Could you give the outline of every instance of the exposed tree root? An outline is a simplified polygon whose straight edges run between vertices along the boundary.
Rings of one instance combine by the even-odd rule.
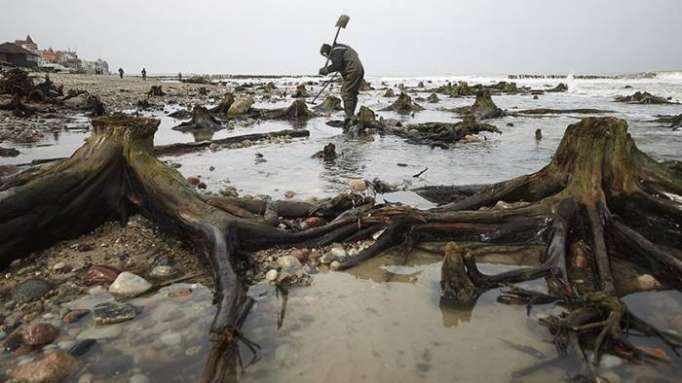
[[[407,139],[407,142],[415,144],[428,145],[436,147],[449,148],[451,144],[464,140],[466,136],[478,134],[484,131],[495,133],[501,133],[495,126],[478,122],[472,118],[466,118],[464,121],[456,123],[431,123],[413,124],[402,126],[395,126],[387,125],[383,126],[382,131],[386,133],[395,135]]]
[[[636,318],[619,299],[621,273],[613,273],[615,261],[623,259],[672,286],[681,284],[682,266],[679,249],[682,238],[679,196],[682,192],[679,164],[657,163],[636,148],[624,121],[611,118],[589,118],[569,127],[550,164],[535,173],[485,187],[477,187],[438,208],[424,211],[406,207],[380,206],[360,196],[338,197],[311,209],[303,206],[297,214],[326,216],[330,224],[298,232],[278,230],[244,205],[230,200],[209,201],[198,196],[181,175],[155,158],[152,138],[159,121],[118,115],[94,119],[92,137],[70,158],[9,177],[0,187],[0,263],[4,265],[35,250],[66,238],[75,237],[113,218],[123,220],[136,211],[196,245],[215,275],[218,310],[211,329],[215,344],[203,381],[218,381],[233,360],[235,342],[240,339],[239,325],[249,307],[243,286],[233,266],[243,252],[275,246],[320,246],[334,242],[352,240],[382,231],[374,244],[340,265],[344,270],[397,245],[409,250],[423,240],[479,241],[487,243],[545,245],[545,252],[540,264],[495,275],[485,275],[478,270],[474,258],[451,248],[444,272],[444,291],[465,304],[487,289],[536,278],[546,278],[548,293],[529,293],[515,287],[509,290],[508,302],[532,304],[559,302],[567,308],[567,315],[545,320],[561,350],[569,348],[587,362],[585,349],[594,350],[595,360],[585,364],[584,374],[591,377],[603,352],[630,355],[632,360],[649,358],[628,341],[626,329],[662,339],[675,353],[680,344],[679,337],[664,332]],[[501,201],[511,204],[509,209],[492,208]],[[631,217],[648,217],[636,222]]]

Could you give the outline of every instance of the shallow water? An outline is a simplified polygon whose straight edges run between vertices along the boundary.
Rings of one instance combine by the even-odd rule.
[[[312,286],[290,290],[284,323],[279,329],[277,320],[282,304],[272,288],[258,284],[250,292],[258,301],[244,326],[245,336],[261,345],[260,361],[235,373],[234,381],[367,382],[512,381],[514,372],[543,361],[518,349],[529,346],[549,360],[557,355],[546,330],[538,325],[536,317],[553,307],[538,308],[527,318],[525,308],[496,304],[497,290],[484,294],[472,310],[458,311],[439,307],[439,259],[423,255],[411,259],[412,267],[379,267],[396,259],[383,256],[349,273],[331,273],[315,275]],[[329,118],[341,118],[341,113],[309,120],[303,127],[312,133],[308,139],[295,139],[290,143],[257,144],[248,148],[207,151],[163,159],[182,164],[179,170],[185,176],[199,175],[213,192],[232,184],[243,194],[267,194],[280,199],[286,191],[295,191],[298,198],[330,196],[348,189],[348,179],[375,177],[404,186],[408,191],[383,195],[386,200],[407,202],[420,208],[432,205],[408,190],[422,185],[491,183],[535,171],[547,164],[559,143],[567,125],[577,122],[583,116],[510,117],[489,121],[503,131],[503,135],[485,134],[486,140],[458,145],[449,150],[411,145],[393,136],[349,137],[325,124]],[[214,313],[209,289],[194,285],[191,299],[175,301],[167,298],[168,291],[188,286],[171,286],[153,296],[132,301],[143,309],[137,319],[118,325],[86,358],[90,371],[125,381],[134,373],[143,373],[155,381],[181,382],[194,381],[200,374],[207,352],[207,331]],[[682,105],[629,105],[612,102],[614,96],[642,90],[682,100],[682,80],[674,77],[661,80],[570,80],[568,93],[547,94],[534,101],[531,96],[493,96],[496,105],[509,111],[531,108],[591,108],[612,110],[610,115],[626,119],[639,148],[658,160],[673,159],[682,160],[682,132],[648,122],[657,114],[682,114]],[[682,332],[681,306],[682,296],[676,292],[637,294],[626,299],[636,313],[662,327]],[[47,146],[17,146],[23,153],[16,158],[0,160],[0,164],[23,163],[36,159],[66,156],[79,146],[87,133],[68,131],[46,140]],[[673,367],[652,368],[622,364],[603,372],[612,382],[663,377],[669,382],[682,380],[682,367],[677,358]],[[385,118],[398,118],[408,122],[457,121],[454,114],[437,110],[471,104],[474,98],[452,99],[442,96],[439,104],[421,103],[427,110],[408,118],[389,112],[377,112]],[[156,145],[194,141],[195,136],[171,130],[179,121],[154,112],[162,121],[155,139]],[[527,382],[562,381],[573,368],[567,360],[517,380]],[[216,133],[213,138],[293,128],[288,122],[269,121],[244,128],[227,129]],[[343,155],[332,165],[309,157],[331,141]],[[377,111],[394,100],[380,97],[382,90],[362,94],[360,103]],[[65,337],[75,337],[94,325],[88,320],[66,329]],[[97,301],[112,299],[106,292],[73,303],[73,307],[88,307]],[[555,87],[559,80],[524,80],[516,83],[540,88],[547,84]],[[380,81],[415,85],[420,79],[370,79],[376,88]],[[509,267],[487,265],[483,271],[498,272]],[[251,358],[247,347],[240,347],[245,364]],[[542,128],[544,139],[536,143],[533,134]],[[261,153],[268,162],[256,163],[255,153]],[[505,78],[478,78],[478,82],[498,81]],[[444,79],[434,79],[427,87],[437,87]],[[262,105],[268,107],[285,106],[290,102]],[[426,172],[417,179],[412,176],[426,168]],[[430,95],[423,92],[413,97]]]
[[[347,273],[327,273],[316,275],[311,286],[288,290],[285,307],[283,295],[265,283],[250,287],[249,295],[257,301],[243,327],[244,336],[259,345],[258,358],[253,364],[253,354],[245,345],[239,347],[244,368],[237,365],[228,381],[251,382],[341,382],[356,381],[379,382],[437,382],[446,381],[533,382],[564,381],[575,368],[571,358],[564,358],[536,372],[520,375],[524,370],[554,359],[557,355],[548,332],[538,324],[537,318],[550,312],[556,313],[561,309],[550,306],[537,306],[528,317],[525,307],[496,304],[497,290],[489,291],[480,297],[474,307],[457,309],[439,304],[440,258],[424,252],[414,252],[406,265],[396,265],[400,258],[390,254],[372,260]],[[108,326],[95,326],[90,316],[71,326],[52,320],[63,329],[56,346],[65,348],[78,339],[97,339],[98,343],[82,359],[84,367],[74,381],[85,375],[106,381],[125,382],[134,375],[143,374],[153,382],[195,382],[200,376],[210,347],[207,332],[215,311],[210,290],[200,285],[178,284],[163,289],[152,295],[127,301],[141,311],[134,320]],[[679,314],[682,303],[682,294],[675,292],[649,294],[636,294],[626,299],[633,311],[662,328],[682,331],[682,319]],[[659,367],[631,366],[614,357],[607,356],[601,374],[612,381],[634,381],[636,377],[672,382],[682,378],[682,365],[678,358],[674,365]],[[91,294],[68,305],[72,308],[91,308],[96,304],[114,299],[103,289],[97,289]],[[509,270],[512,266],[481,264],[483,272],[494,273]],[[655,341],[634,338],[635,343],[662,347]],[[523,283],[525,288],[542,289],[542,282]],[[191,296],[179,297],[172,293],[190,288]]]

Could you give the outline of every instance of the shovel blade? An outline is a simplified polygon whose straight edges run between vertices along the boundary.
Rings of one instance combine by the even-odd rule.
[[[345,29],[350,19],[351,18],[347,15],[341,15],[338,20],[336,24],[336,27],[343,28]]]

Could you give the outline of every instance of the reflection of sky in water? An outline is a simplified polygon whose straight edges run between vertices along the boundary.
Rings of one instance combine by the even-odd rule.
[[[300,126],[311,131],[309,139],[296,139],[289,143],[260,144],[247,148],[223,150],[214,153],[207,151],[163,159],[183,164],[179,171],[187,176],[199,174],[211,190],[218,191],[229,181],[244,194],[269,194],[280,198],[288,189],[296,192],[299,198],[331,195],[347,190],[348,179],[357,178],[371,179],[378,177],[384,181],[408,187],[439,184],[466,184],[495,182],[538,170],[549,161],[560,140],[567,125],[578,121],[581,116],[521,117],[507,117],[489,121],[503,131],[502,135],[483,133],[488,140],[472,143],[456,145],[450,150],[408,144],[394,136],[346,137],[340,130],[326,125],[328,118],[342,118],[342,113],[338,112],[308,121]],[[570,92],[541,95],[538,101],[527,95],[493,96],[497,105],[510,111],[542,107],[558,109],[592,108],[614,111],[613,115],[628,120],[631,132],[641,149],[659,159],[681,159],[682,132],[678,132],[646,122],[658,114],[682,114],[682,105],[629,105],[611,102],[613,94],[629,94],[638,89],[675,96],[682,93],[680,84],[642,81],[569,81]],[[359,104],[369,106],[385,118],[394,118],[406,123],[435,121],[457,122],[457,115],[439,109],[471,105],[473,98],[451,98],[440,95],[441,103],[420,102],[427,109],[412,116],[378,111],[395,100],[382,97],[383,90],[362,93]],[[67,156],[82,143],[83,133],[63,132],[58,141],[47,139],[49,146],[19,147],[22,153],[18,158],[2,158],[1,163],[23,163],[33,159]],[[157,145],[195,141],[198,137],[171,129],[181,121],[157,112],[146,114],[160,117],[161,123],[154,140]],[[286,121],[263,121],[245,127],[239,123],[229,123],[229,128],[213,133],[214,139],[244,134],[296,128]],[[310,156],[330,142],[334,143],[341,156],[335,163],[327,164]],[[259,102],[255,106],[270,108],[288,106],[292,99],[276,102]],[[385,198],[421,204],[407,192]],[[538,88],[557,81],[543,80],[522,81]],[[539,143],[534,140],[534,130],[543,129],[543,140]],[[267,162],[255,163],[255,153],[262,153]],[[414,98],[428,96],[430,91],[410,95]],[[417,179],[411,176],[426,168],[426,172]],[[626,82],[632,84],[635,89],[622,89]],[[443,83],[435,81],[427,86],[434,87]],[[397,84],[398,80],[390,79],[388,84]],[[398,167],[396,163],[405,163],[408,167]],[[167,113],[178,108],[168,106]],[[374,80],[374,86],[379,88],[379,82]],[[216,171],[208,171],[212,165]]]

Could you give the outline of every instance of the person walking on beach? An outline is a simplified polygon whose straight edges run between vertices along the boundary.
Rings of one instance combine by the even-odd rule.
[[[178,80],[181,81],[182,81],[182,74],[180,71],[178,74]]]
[[[323,44],[320,50],[321,55],[330,59],[331,63],[327,66],[320,69],[318,74],[325,75],[336,72],[340,72],[343,79],[341,93],[344,106],[345,118],[345,125],[349,126],[354,115],[358,100],[358,94],[364,79],[364,69],[362,64],[356,51],[347,45],[337,43],[333,47],[328,44]]]
[[[141,72],[143,80],[145,80],[146,82],[147,73],[145,68],[143,67],[142,71]]]
[[[123,79],[124,71],[122,68],[119,68],[118,71],[120,78],[121,79]]]

